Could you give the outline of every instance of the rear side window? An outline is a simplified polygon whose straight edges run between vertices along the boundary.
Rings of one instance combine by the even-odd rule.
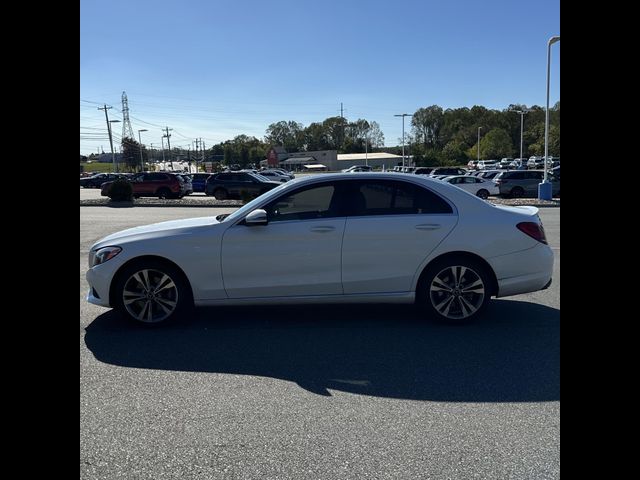
[[[351,215],[356,216],[387,215],[418,214],[431,214],[452,213],[452,208],[446,201],[431,191],[412,183],[386,180],[366,181],[352,182],[347,194],[348,209]]]

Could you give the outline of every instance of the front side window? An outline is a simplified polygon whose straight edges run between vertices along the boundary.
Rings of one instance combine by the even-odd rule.
[[[266,206],[267,216],[269,222],[297,220],[305,220],[321,218],[328,218],[338,216],[338,212],[332,207],[332,201],[336,190],[334,185],[330,184],[305,188],[284,196],[279,197]]]

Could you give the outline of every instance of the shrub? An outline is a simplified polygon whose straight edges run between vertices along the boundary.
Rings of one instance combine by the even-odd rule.
[[[113,201],[133,201],[133,189],[131,183],[125,180],[119,179],[113,182],[108,192],[109,198]]]

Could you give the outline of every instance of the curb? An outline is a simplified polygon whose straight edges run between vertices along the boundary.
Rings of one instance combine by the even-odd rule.
[[[215,208],[228,208],[241,207],[242,203],[224,204],[216,204],[206,201],[198,201],[186,203],[184,202],[168,200],[169,201],[154,201],[141,203],[137,202],[111,202],[107,200],[97,202],[94,200],[80,200],[80,207],[98,207],[121,208],[144,207],[170,207]]]

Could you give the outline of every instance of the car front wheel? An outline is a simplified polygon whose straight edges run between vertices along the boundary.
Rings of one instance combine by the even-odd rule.
[[[483,189],[482,189],[478,191],[476,195],[480,198],[484,200],[488,199],[489,193],[487,190]]]
[[[471,321],[481,313],[486,306],[491,296],[490,285],[490,279],[484,267],[478,262],[469,258],[461,257],[459,258],[450,258],[439,261],[428,267],[420,283],[419,297],[430,314],[439,321],[450,323],[458,323]]]
[[[125,318],[150,325],[155,325],[173,320],[181,317],[192,308],[193,302],[190,288],[181,271],[171,264],[156,260],[148,260],[132,263],[124,269],[118,277],[115,293],[115,307]]]

